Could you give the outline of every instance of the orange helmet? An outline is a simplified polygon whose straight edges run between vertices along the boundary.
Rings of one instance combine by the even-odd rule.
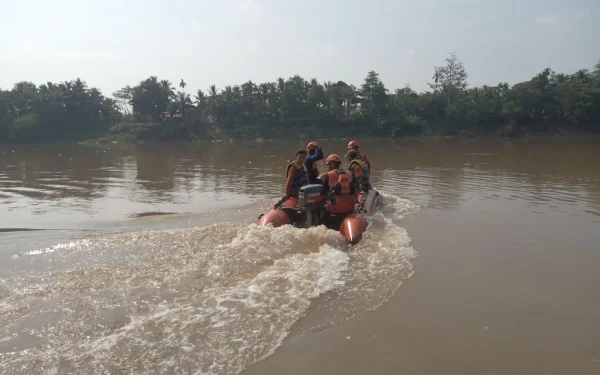
[[[325,165],[327,165],[331,162],[337,162],[341,164],[342,162],[341,158],[336,154],[331,154],[326,158]]]
[[[312,141],[308,143],[306,147],[307,151],[310,151],[314,149],[315,147],[314,141],[313,143]]]
[[[355,149],[359,148],[359,145],[357,141],[356,141],[353,140],[348,143],[348,149]]]

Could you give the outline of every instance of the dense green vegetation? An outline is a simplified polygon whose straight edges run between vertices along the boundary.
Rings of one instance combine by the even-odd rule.
[[[593,71],[583,70],[568,75],[545,69],[530,80],[510,87],[507,83],[469,88],[467,81],[468,75],[461,61],[452,53],[443,66],[435,68],[428,92],[418,93],[408,87],[389,92],[375,71],[370,71],[359,88],[341,81],[320,83],[315,79],[307,81],[299,76],[258,84],[250,81],[238,86],[227,86],[221,90],[211,85],[207,92],[200,90],[192,96],[185,91],[186,84],[182,79],[178,90],[168,81],[151,77],[132,87],[127,86],[113,93],[114,99],[105,97],[95,88],[89,88],[79,79],[58,84],[49,82],[40,86],[27,82],[18,82],[10,91],[0,90],[0,142],[13,142],[88,138],[103,135],[126,135],[138,139],[193,139],[301,136],[340,136],[353,135],[395,137],[413,135],[477,134],[515,136],[525,133],[600,132],[600,59]]]

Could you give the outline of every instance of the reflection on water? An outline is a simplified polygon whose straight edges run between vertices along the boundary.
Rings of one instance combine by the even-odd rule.
[[[248,203],[254,198],[279,194],[281,188],[271,183],[272,174],[266,173],[269,166],[255,157],[260,154],[251,150],[239,151],[230,145],[218,146],[214,145],[202,146],[169,144],[129,146],[122,145],[100,146],[65,145],[21,146],[3,146],[0,167],[0,200],[5,210],[13,215],[9,221],[7,217],[0,218],[0,227],[56,227],[78,225],[82,220],[94,227],[93,220],[114,221],[145,212],[205,212]],[[60,222],[49,216],[54,213],[62,217]]]
[[[139,145],[29,145],[0,147],[0,203],[7,214],[0,217],[0,228],[35,227],[94,226],[98,223],[116,221],[148,212],[203,212],[244,205],[258,198],[273,197],[282,194],[286,161],[291,159],[300,142],[250,142],[203,144],[175,143]],[[374,185],[385,191],[412,199],[427,208],[454,209],[462,203],[470,201],[503,199],[520,200],[529,207],[544,206],[545,210],[564,210],[570,206],[585,206],[583,211],[600,217],[600,173],[597,161],[600,155],[600,141],[596,139],[539,139],[519,141],[490,140],[456,141],[437,140],[415,141],[362,141],[363,149],[372,161]],[[346,141],[322,141],[326,155],[333,152],[343,154]],[[321,160],[318,167],[325,169]]]
[[[589,213],[600,216],[600,201],[598,193],[600,185],[600,169],[594,161],[600,157],[600,142],[596,139],[589,140],[573,139],[540,139],[527,141],[482,140],[466,141],[431,141],[415,144],[406,144],[388,151],[388,160],[393,158],[396,164],[385,169],[379,185],[388,190],[401,192],[426,207],[441,209],[455,209],[459,204],[472,200],[521,200],[523,204],[532,207],[543,206],[547,209],[563,210],[570,206],[588,206]]]

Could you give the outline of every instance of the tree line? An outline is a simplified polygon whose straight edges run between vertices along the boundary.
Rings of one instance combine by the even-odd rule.
[[[494,86],[469,87],[467,70],[455,54],[450,54],[443,66],[435,67],[428,91],[417,93],[408,86],[390,93],[375,71],[370,71],[360,87],[341,81],[318,82],[315,78],[308,81],[298,75],[285,79],[257,84],[252,81],[220,89],[213,85],[206,90],[189,93],[185,91],[187,84],[182,79],[177,88],[169,81],[152,76],[133,86],[126,86],[106,98],[97,88],[90,88],[80,79],[55,84],[51,82],[37,86],[30,82],[19,82],[10,90],[0,90],[0,142],[14,142],[70,139],[115,134],[125,134],[138,139],[191,139],[272,137],[285,136],[345,136],[349,134],[369,136],[398,137],[416,135],[434,135],[475,134],[517,136],[525,133],[600,132],[600,59],[592,71],[583,69],[571,74],[556,73],[548,67],[527,81],[515,84],[499,83]]]

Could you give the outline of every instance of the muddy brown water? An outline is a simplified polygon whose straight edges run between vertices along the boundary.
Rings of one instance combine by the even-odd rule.
[[[0,146],[0,373],[153,374],[181,373],[248,374],[310,373],[385,374],[599,374],[600,368],[600,139],[589,137],[494,140],[361,141],[362,147],[373,164],[373,184],[385,196],[364,242],[349,248],[337,233],[320,228],[307,230],[258,228],[252,223],[281,196],[285,163],[301,145],[294,142],[243,142],[195,145],[182,143],[135,145],[36,145]],[[343,154],[347,141],[322,141],[325,152]]]

